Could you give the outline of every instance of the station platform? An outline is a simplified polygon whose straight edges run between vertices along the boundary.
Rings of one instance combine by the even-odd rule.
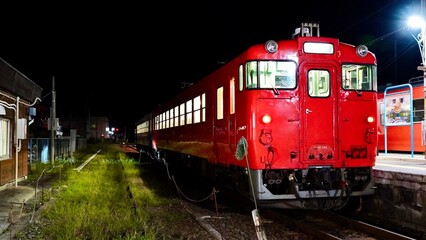
[[[426,201],[426,160],[425,155],[421,154],[384,153],[380,152],[376,159],[376,163],[373,170],[375,189],[375,194],[372,201],[364,207],[369,210],[364,213],[369,217],[373,217],[381,221],[388,222],[396,228],[409,229],[426,234]]]
[[[410,174],[422,175],[426,175],[426,158],[424,154],[417,154],[405,153],[407,154],[399,153],[384,153],[380,152],[376,159],[376,165],[372,168],[375,170],[394,172],[398,172]]]

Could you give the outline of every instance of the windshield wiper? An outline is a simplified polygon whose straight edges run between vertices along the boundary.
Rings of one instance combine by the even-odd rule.
[[[362,92],[358,91],[360,90],[355,89],[354,90],[357,94],[358,96],[362,96],[363,95]]]

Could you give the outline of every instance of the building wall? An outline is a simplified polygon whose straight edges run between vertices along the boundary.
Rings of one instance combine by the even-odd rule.
[[[18,153],[18,161],[16,161],[15,131],[16,124],[15,117],[15,110],[6,108],[6,116],[0,116],[0,118],[5,118],[10,120],[10,129],[11,133],[10,146],[11,151],[10,158],[6,159],[0,160],[0,186],[4,185],[11,182],[14,182],[16,179],[15,170],[16,172],[16,163],[18,163],[18,179],[25,178],[28,174],[28,139],[20,139],[20,150]],[[24,118],[28,119],[28,108],[29,102],[19,101],[19,118]],[[16,102],[12,101],[12,100],[5,97],[1,97],[4,93],[0,92],[0,97],[0,101],[8,102],[11,106],[13,103],[16,107]]]
[[[42,88],[36,84],[12,66],[2,59],[0,57],[0,106],[4,107],[6,111],[6,115],[1,115],[0,118],[7,119],[10,121],[10,136],[9,145],[10,157],[0,160],[0,187],[12,182],[16,182],[27,177],[28,173],[28,131],[29,107],[37,103],[41,96],[42,92]],[[27,120],[27,124],[24,129],[25,135],[19,142],[17,147],[15,143],[16,123],[16,118]],[[20,152],[17,152],[16,148],[20,148]],[[16,113],[16,109],[20,109],[18,113]]]
[[[100,140],[109,139],[110,137],[106,129],[110,127],[108,118],[104,117],[90,117],[88,122],[86,138],[89,139]]]
[[[377,219],[377,221],[393,226],[394,230],[402,232],[405,230],[421,232],[426,232],[426,215],[425,211],[426,203],[426,176],[417,174],[378,170],[374,170],[374,176],[376,191],[375,195],[371,199],[363,201],[361,215],[368,219]]]

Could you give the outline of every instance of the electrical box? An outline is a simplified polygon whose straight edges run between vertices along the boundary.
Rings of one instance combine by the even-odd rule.
[[[58,130],[59,128],[59,118],[55,118],[55,120],[53,124],[53,129],[52,126],[51,128],[52,124],[51,118],[48,118],[48,130]]]
[[[36,108],[34,107],[30,107],[29,109],[28,107],[28,112],[29,116],[36,116]]]
[[[26,139],[27,137],[27,119],[23,118],[19,119],[18,118],[17,129],[17,135],[18,139]]]

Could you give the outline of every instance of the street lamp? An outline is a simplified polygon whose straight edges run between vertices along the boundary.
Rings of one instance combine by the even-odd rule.
[[[425,66],[425,49],[424,45],[425,33],[425,23],[424,19],[418,16],[413,16],[408,19],[408,26],[411,28],[421,29],[421,32],[416,36],[418,37],[414,36],[410,31],[410,33],[416,41],[418,44],[420,51],[422,59],[422,65]]]
[[[418,66],[418,68],[416,69],[423,71],[423,75],[424,97],[424,115],[422,127],[422,135],[423,143],[425,143],[426,137],[425,135],[426,131],[425,127],[426,113],[425,106],[426,108],[426,64],[425,66],[426,58],[425,60],[426,54],[425,42],[426,36],[426,26],[425,22],[423,18],[418,16],[414,16],[409,18],[408,23],[409,26],[415,28],[420,28],[421,32],[416,36],[418,37],[414,36],[410,31],[410,33],[415,39],[419,47],[420,52],[422,60],[422,66]],[[426,143],[425,145],[425,154],[426,152]],[[426,158],[426,153],[425,156]]]

